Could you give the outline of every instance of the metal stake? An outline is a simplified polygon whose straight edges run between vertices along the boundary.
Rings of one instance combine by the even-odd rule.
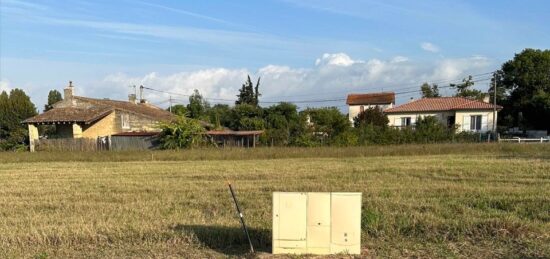
[[[250,252],[254,254],[254,250],[247,227],[245,223],[244,218],[239,205],[235,194],[231,184],[232,183],[228,182],[228,185],[233,199],[239,216],[242,228],[245,233],[249,243],[250,247]]]

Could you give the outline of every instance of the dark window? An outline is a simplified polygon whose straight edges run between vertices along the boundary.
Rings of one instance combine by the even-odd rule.
[[[410,126],[411,124],[411,117],[402,117],[401,120],[401,126]]]
[[[450,129],[451,128],[455,125],[455,116],[448,116],[447,119],[447,125]]]
[[[470,116],[471,119],[470,124],[470,130],[474,131],[478,131],[481,130],[482,118],[482,116],[480,115],[473,115],[475,116]]]

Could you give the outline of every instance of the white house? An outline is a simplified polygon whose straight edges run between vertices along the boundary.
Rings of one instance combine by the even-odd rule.
[[[439,97],[437,98],[424,98],[412,101],[408,103],[385,110],[384,112],[388,117],[390,126],[401,127],[411,126],[415,124],[417,118],[427,116],[434,116],[441,122],[451,127],[454,125],[458,125],[458,131],[463,131],[484,132],[496,130],[497,114],[503,107],[485,102],[458,97]]]
[[[353,122],[353,119],[358,116],[358,114],[366,109],[375,107],[377,106],[383,110],[385,110],[393,107],[395,103],[395,92],[381,92],[379,93],[357,94],[348,94],[346,103],[349,107],[349,111],[348,116],[350,121]]]

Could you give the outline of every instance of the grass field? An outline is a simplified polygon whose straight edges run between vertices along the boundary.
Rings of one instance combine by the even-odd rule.
[[[176,152],[82,153],[0,153],[0,257],[62,258],[75,257],[168,257],[194,258],[215,257],[270,257],[271,229],[271,192],[276,191],[363,191],[362,234],[363,257],[550,257],[550,145],[449,144],[347,148],[268,148],[252,150],[196,150]],[[255,256],[246,254],[246,246],[225,180],[233,182],[258,252]]]

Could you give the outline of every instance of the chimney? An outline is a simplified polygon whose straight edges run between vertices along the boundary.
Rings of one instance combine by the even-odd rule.
[[[72,99],[74,92],[74,86],[72,85],[72,81],[69,81],[69,85],[65,88],[64,89],[64,98],[65,100],[70,99]]]
[[[483,100],[483,102],[488,103],[490,103],[490,97],[487,93],[487,95],[484,95]]]
[[[137,103],[137,99],[135,94],[129,94],[128,96],[129,102],[135,104]]]

